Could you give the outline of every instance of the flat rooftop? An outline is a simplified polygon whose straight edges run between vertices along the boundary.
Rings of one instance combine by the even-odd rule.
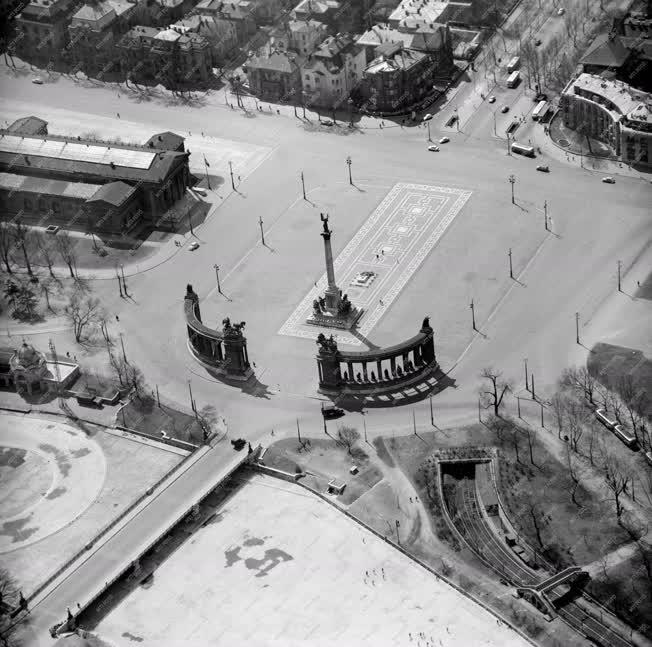
[[[143,150],[134,150],[103,145],[81,143],[51,139],[47,137],[23,137],[11,134],[1,134],[0,139],[0,152],[22,155],[44,157],[109,165],[113,163],[123,167],[141,169],[149,169],[157,153]]]
[[[215,645],[343,647],[417,646],[416,634],[423,632],[437,646],[520,647],[529,644],[504,624],[498,625],[495,617],[325,502],[301,487],[257,474],[249,479],[222,505],[215,516],[157,567],[150,582],[138,587],[108,612],[93,630],[101,639],[124,645],[125,632],[142,647],[165,645]]]

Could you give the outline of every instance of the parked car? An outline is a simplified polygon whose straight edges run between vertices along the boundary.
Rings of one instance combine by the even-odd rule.
[[[501,113],[507,113],[509,110],[509,106],[503,106],[501,109]]]
[[[439,152],[440,150],[440,148],[439,147],[435,145],[432,145],[428,147],[428,151],[435,152]]]
[[[549,167],[546,165],[540,165],[536,167],[536,170],[539,171],[547,173],[549,172]]]
[[[433,117],[433,115],[429,113],[423,117],[423,122],[431,120]]]
[[[542,92],[538,92],[540,93],[537,93],[533,100],[536,104],[542,101],[547,101],[548,99],[547,94]]]
[[[344,409],[338,408],[331,404],[331,405],[322,406],[322,415],[324,419],[333,419],[341,417],[345,415]]]
[[[334,125],[333,121],[329,120],[323,120],[321,121],[322,125],[328,126],[332,126]]]
[[[32,79],[32,83],[40,85],[44,84],[43,83],[42,79],[38,77],[36,77]]]
[[[440,144],[444,144],[449,142],[450,141],[448,137],[444,136],[439,141]]]
[[[561,16],[564,15],[565,11],[566,10],[562,7],[560,7],[557,12],[557,15]]]
[[[615,183],[615,181],[613,177],[605,177],[600,180],[604,183],[613,184]]]
[[[194,191],[199,195],[205,197],[207,196],[207,194],[206,190],[200,187],[194,187]]]
[[[199,248],[199,243],[198,243],[195,241],[190,244],[188,249],[191,251],[194,251]]]
[[[534,42],[535,46],[540,46],[542,43],[541,39],[536,39]]]
[[[491,97],[490,95],[488,99],[489,103],[494,103],[496,101],[496,97],[492,95]]]

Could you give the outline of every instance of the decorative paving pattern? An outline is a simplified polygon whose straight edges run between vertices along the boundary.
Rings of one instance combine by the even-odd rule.
[[[357,308],[363,308],[364,312],[357,329],[360,335],[367,336],[413,275],[471,196],[471,191],[435,186],[397,183],[336,259],[334,265],[337,284]],[[314,299],[323,294],[327,286],[327,278],[325,272],[316,284],[307,294],[277,334],[313,339],[321,332],[333,336],[340,344],[361,345],[361,340],[346,331],[336,331],[306,324]],[[351,285],[358,274],[366,271],[374,272],[377,276],[366,288]],[[336,217],[332,223],[336,232],[337,224]]]

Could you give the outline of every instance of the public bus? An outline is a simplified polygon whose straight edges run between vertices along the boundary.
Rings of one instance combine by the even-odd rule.
[[[510,74],[512,73],[520,67],[520,59],[518,56],[514,56],[509,62],[507,66],[507,70]]]
[[[636,438],[631,432],[627,430],[622,428],[621,424],[616,424],[613,429],[613,433],[626,445],[631,448],[635,446],[636,442]]]
[[[535,155],[534,147],[521,144],[517,142],[511,143],[511,148],[512,152],[525,156],[530,157],[534,157]]]
[[[516,71],[512,72],[508,78],[507,81],[507,87],[510,88],[514,88],[519,84],[520,80],[520,73],[517,69]]]
[[[533,111],[532,118],[534,121],[538,121],[544,119],[547,114],[549,110],[549,103],[545,100],[539,102]]]

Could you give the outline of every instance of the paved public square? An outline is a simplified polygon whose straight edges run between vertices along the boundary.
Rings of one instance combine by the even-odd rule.
[[[313,647],[342,646],[412,646],[426,643],[416,637],[420,633],[437,646],[509,647],[529,644],[496,618],[315,496],[296,486],[257,474],[229,499],[217,516],[177,550],[155,572],[152,579],[122,600],[93,631],[115,645],[135,640],[139,645],[245,645],[253,647],[309,645]]]
[[[461,210],[470,196],[471,192],[445,187],[397,183],[364,223],[334,261],[334,266],[337,284],[356,307],[364,310],[355,334],[341,330],[333,335],[336,341],[353,345],[362,345],[361,336],[368,336],[384,313],[392,304]],[[313,301],[323,295],[328,284],[325,272],[281,328],[279,334],[313,339],[320,331],[330,334],[334,331],[305,323],[312,311]],[[366,285],[355,284],[356,278],[364,273],[374,277]]]

